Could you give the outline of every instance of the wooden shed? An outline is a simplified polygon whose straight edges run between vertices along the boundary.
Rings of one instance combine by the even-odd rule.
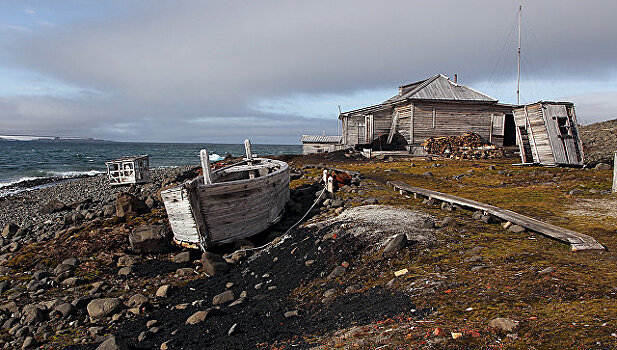
[[[584,165],[584,157],[582,143],[579,136],[574,104],[570,102],[539,101],[535,103],[514,108],[514,115],[516,127],[516,132],[522,163],[535,163],[549,165],[559,164],[564,165]]]
[[[389,144],[397,133],[404,137],[410,148],[420,144],[429,137],[456,136],[468,132],[475,132],[487,141],[498,146],[514,145],[516,141],[512,106],[499,104],[497,100],[466,86],[461,85],[441,73],[428,79],[401,86],[398,94],[380,104],[346,112],[339,114],[343,129],[342,142],[347,148],[370,144],[380,136],[386,135]]]
[[[341,149],[341,144],[342,136],[330,135],[302,135],[300,140],[303,144],[303,154],[324,153],[336,151]]]
[[[108,162],[106,162],[108,178],[111,186],[119,185],[144,183],[150,180],[149,161],[149,155],[140,155],[138,156],[131,156],[119,158]]]

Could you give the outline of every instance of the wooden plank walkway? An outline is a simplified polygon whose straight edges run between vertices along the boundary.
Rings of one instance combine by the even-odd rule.
[[[543,222],[520,214],[515,212],[476,201],[431,190],[415,187],[403,182],[397,181],[390,181],[387,183],[402,193],[412,193],[457,205],[478,210],[482,210],[492,215],[521,226],[529,230],[537,232],[543,235],[565,243],[570,244],[572,251],[590,250],[605,250],[606,248],[590,236]]]

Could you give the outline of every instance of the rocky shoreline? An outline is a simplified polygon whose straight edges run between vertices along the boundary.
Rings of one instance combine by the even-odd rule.
[[[558,244],[511,225],[502,227],[500,221],[481,212],[469,212],[453,205],[401,195],[386,185],[388,180],[408,180],[425,187],[436,188],[487,201],[483,194],[512,204],[510,188],[524,189],[532,183],[535,190],[529,199],[520,191],[517,200],[527,212],[537,210],[536,206],[551,202],[551,215],[569,217],[559,209],[610,200],[610,169],[523,168],[511,166],[515,159],[462,161],[426,158],[372,160],[341,154],[281,157],[292,166],[291,196],[283,220],[262,234],[203,253],[170,244],[170,229],[159,191],[196,175],[195,168],[157,169],[150,184],[117,188],[109,187],[102,176],[85,178],[1,199],[2,246],[0,253],[0,348],[86,349],[194,349],[373,348],[383,346],[415,348],[471,348],[497,346],[527,347],[536,344],[572,344],[571,334],[581,335],[568,326],[570,311],[543,313],[547,305],[569,305],[570,300],[581,300],[589,292],[601,299],[604,310],[612,310],[613,279],[607,274],[602,286],[590,288],[590,270],[606,266],[614,258],[612,232],[594,226],[586,230],[610,249],[601,255],[569,254]],[[347,169],[351,181],[327,198],[319,198],[323,168]],[[614,344],[609,328],[597,329],[600,347]],[[301,226],[291,229],[317,199],[318,203]],[[552,329],[548,341],[541,329]],[[547,323],[535,326],[540,314]],[[593,325],[594,320],[584,315],[583,321]],[[604,320],[601,310],[592,316]]]

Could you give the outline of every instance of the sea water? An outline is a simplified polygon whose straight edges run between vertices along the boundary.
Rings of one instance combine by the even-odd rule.
[[[148,154],[150,158],[150,168],[156,168],[200,164],[199,155],[200,150],[205,148],[209,150],[211,162],[222,159],[228,154],[239,156],[244,154],[244,145],[238,144],[159,143],[137,143],[94,141],[70,141],[50,140],[48,141],[0,141],[0,196],[18,192],[29,186],[34,182],[28,180],[57,179],[64,179],[90,175],[95,175],[106,171],[105,162],[119,157]],[[253,154],[261,156],[287,154],[299,154],[303,151],[301,145],[272,145],[252,144]]]

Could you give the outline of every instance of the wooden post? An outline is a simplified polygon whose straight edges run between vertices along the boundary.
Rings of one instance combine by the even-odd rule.
[[[414,105],[413,101],[410,105],[410,145],[413,145],[414,143]]]
[[[435,129],[436,125],[436,110],[434,107],[432,110],[432,128]]]
[[[251,148],[251,144],[249,139],[245,139],[244,143],[245,145],[245,149],[246,155],[247,165],[252,166],[253,164],[253,157]],[[249,179],[253,179],[256,178],[256,171],[252,170],[248,170]]]
[[[211,169],[209,157],[209,152],[205,149],[201,149],[200,154],[201,164],[203,172],[204,184],[211,184],[212,182]]]
[[[387,140],[387,144],[389,144],[392,142],[395,132],[396,134],[397,125],[399,117],[399,111],[395,111],[395,113],[392,119],[391,128],[389,132]]]
[[[614,154],[613,173],[613,180],[612,191],[613,193],[617,192],[617,152],[616,150]]]
[[[333,193],[334,193],[334,189],[333,178],[330,176],[329,176],[327,181],[327,185],[326,188],[328,192]]]
[[[494,119],[494,114],[491,114],[490,124],[489,131],[489,143],[492,144],[493,129]]]
[[[254,159],[253,158],[251,147],[251,144],[249,139],[245,139],[244,142],[245,147],[246,155],[247,160],[250,162]]]

